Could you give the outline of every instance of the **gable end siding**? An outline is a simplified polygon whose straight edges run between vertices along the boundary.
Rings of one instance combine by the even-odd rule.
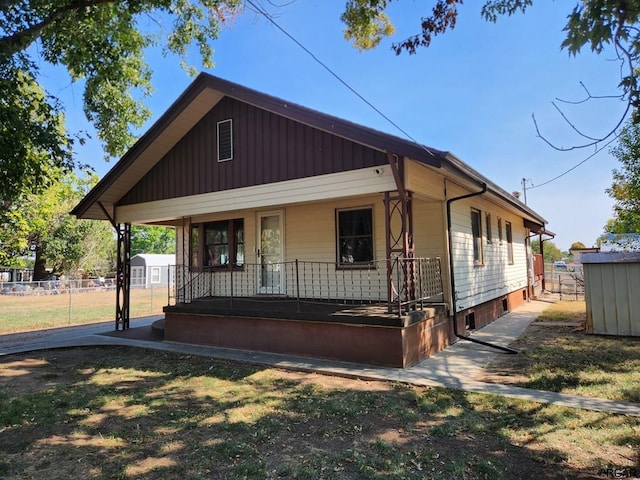
[[[230,98],[225,97],[143,178],[117,204],[126,205],[253,186],[386,164],[387,160],[384,153],[308,126]],[[233,119],[233,161],[217,162],[216,134],[218,121]]]

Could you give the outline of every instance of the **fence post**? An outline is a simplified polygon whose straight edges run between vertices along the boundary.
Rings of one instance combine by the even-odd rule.
[[[300,295],[299,274],[299,263],[297,257],[295,260],[295,266],[296,288],[296,299],[297,307],[296,311],[300,313]]]
[[[73,280],[69,279],[68,290],[68,299],[69,297],[68,306],[68,323],[71,324],[72,306],[72,296],[71,292],[72,288],[72,281]]]
[[[233,264],[229,261],[230,267],[230,308],[233,308],[234,289],[233,274],[233,269],[234,271]]]
[[[399,319],[402,315],[402,297],[400,289],[400,278],[401,262],[401,258],[397,257],[396,261],[397,269],[397,279],[398,287],[397,291],[398,295],[398,317]]]
[[[561,278],[561,274],[558,274],[559,293],[559,299],[562,300],[562,287]]]

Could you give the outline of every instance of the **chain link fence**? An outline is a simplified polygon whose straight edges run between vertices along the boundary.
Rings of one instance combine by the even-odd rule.
[[[0,333],[21,331],[44,328],[109,321],[115,321],[116,299],[115,281],[111,279],[59,279],[37,282],[0,282]],[[130,303],[130,317],[134,318],[162,313],[163,307],[167,305],[169,296],[168,285],[151,285],[131,286]]]
[[[545,281],[546,291],[557,294],[559,294],[560,300],[567,300],[582,301],[585,299],[584,280],[582,265],[569,265],[558,267],[553,264],[545,265]]]

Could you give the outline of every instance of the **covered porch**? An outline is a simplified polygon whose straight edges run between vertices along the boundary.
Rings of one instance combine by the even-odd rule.
[[[234,268],[194,271],[185,266],[175,266],[175,290],[165,310],[165,340],[327,358],[353,362],[401,367],[407,367],[447,346],[453,338],[444,297],[440,258],[396,258],[358,269],[340,269],[335,263],[298,260],[273,264],[243,264],[241,269]]]

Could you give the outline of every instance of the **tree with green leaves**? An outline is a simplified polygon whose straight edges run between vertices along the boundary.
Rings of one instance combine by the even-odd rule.
[[[560,260],[566,256],[553,242],[549,240],[545,240],[543,243],[544,247],[544,256],[545,262],[552,262]],[[535,253],[540,253],[540,240],[532,240],[531,245],[532,251]]]
[[[188,47],[194,44],[198,47],[205,67],[212,66],[212,49],[209,41],[217,37],[222,22],[237,12],[241,0],[135,0],[124,2],[112,0],[0,0],[0,175],[2,182],[0,193],[0,224],[4,223],[3,213],[30,194],[46,189],[56,178],[78,166],[73,156],[73,146],[82,139],[77,132],[69,133],[64,130],[64,105],[41,85],[39,66],[42,62],[63,66],[74,80],[84,84],[83,106],[86,116],[94,125],[107,157],[120,156],[135,140],[132,128],[140,127],[151,115],[143,100],[152,93],[150,69],[144,59],[145,49],[161,43],[165,52],[185,58]]]
[[[174,228],[154,226],[141,226],[133,225],[131,231],[131,255],[150,253],[151,254],[174,254],[176,250],[176,243],[175,232]]]
[[[224,22],[240,12],[243,0],[56,0],[0,0],[0,179],[0,224],[4,223],[5,213],[28,194],[44,189],[54,180],[55,172],[68,172],[78,165],[73,153],[74,145],[84,140],[79,132],[66,132],[64,126],[64,105],[42,86],[39,66],[44,62],[65,68],[73,81],[83,83],[83,111],[95,127],[107,157],[118,157],[134,142],[133,129],[140,127],[151,115],[143,102],[152,92],[151,71],[145,60],[145,51],[152,46],[161,46],[165,53],[178,55],[184,61],[189,46],[194,45],[199,49],[204,68],[212,66],[211,40],[216,38]],[[587,48],[599,53],[611,45],[624,67],[619,94],[634,109],[640,106],[640,91],[636,74],[640,55],[640,0],[583,0],[569,12],[563,48],[574,55]],[[385,12],[393,0],[347,0],[342,19],[345,24],[345,36],[359,49],[373,48],[394,31],[392,20]],[[396,52],[414,53],[420,48],[429,46],[435,37],[455,27],[462,0],[431,0],[432,12],[420,20],[416,33],[393,45]],[[534,0],[483,0],[482,17],[494,23],[500,17],[526,11]]]
[[[76,275],[80,272],[93,273],[113,271],[115,259],[115,238],[113,229],[108,223],[94,220],[79,220],[67,214],[97,181],[96,174],[86,174],[80,177],[72,173],[60,174],[60,180],[53,183],[42,192],[29,195],[19,209],[12,209],[7,216],[6,228],[0,229],[0,264],[20,265],[30,256],[35,255],[34,280],[40,280],[46,277],[49,270],[56,274]]]
[[[631,233],[640,233],[640,125],[629,123],[622,130],[616,146],[609,152],[620,162],[620,167],[612,171],[613,181],[611,187],[606,190],[608,195],[614,200],[614,218],[609,220],[605,228],[605,232],[618,234]]]

